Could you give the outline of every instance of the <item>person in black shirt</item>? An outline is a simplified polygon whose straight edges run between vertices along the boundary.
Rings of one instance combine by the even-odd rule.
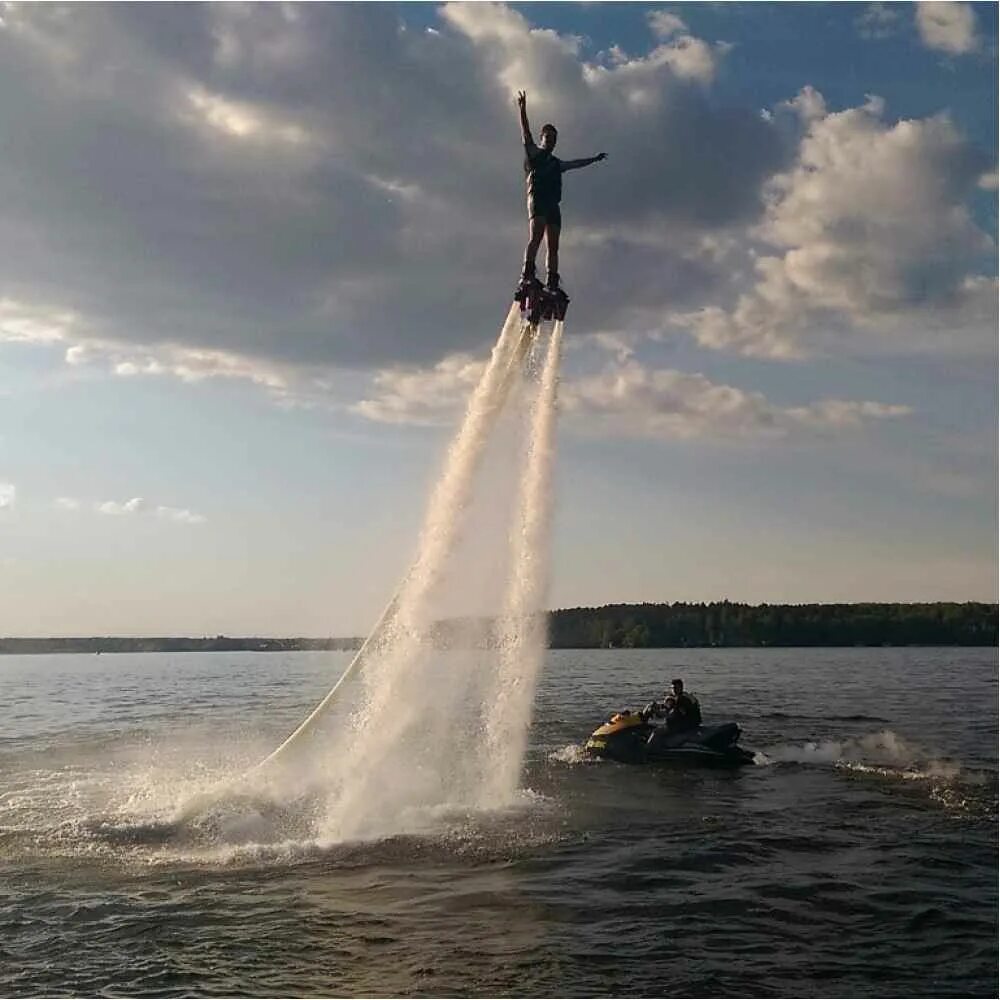
[[[560,160],[552,154],[559,133],[553,124],[545,124],[541,129],[538,146],[533,140],[527,117],[525,91],[519,91],[517,98],[525,153],[524,164],[527,187],[527,202],[529,221],[529,241],[525,252],[522,281],[535,278],[535,260],[543,235],[547,245],[547,286],[552,292],[559,288],[558,258],[561,218],[562,173],[590,165],[606,159],[607,154],[602,152],[592,157],[575,160]]]
[[[662,702],[651,701],[640,713],[644,719],[653,718],[665,719],[666,725],[665,729],[668,734],[677,734],[697,729],[702,723],[700,705],[697,698],[684,691],[683,681],[675,678],[671,685],[671,691]]]
[[[698,700],[684,690],[683,679],[673,679],[671,686],[674,705],[667,715],[667,723],[668,729],[679,732],[697,728],[702,722],[700,707]]]

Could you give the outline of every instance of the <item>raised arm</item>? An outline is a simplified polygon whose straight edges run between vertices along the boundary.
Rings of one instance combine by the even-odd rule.
[[[519,111],[520,122],[523,142],[525,146],[534,144],[528,121],[526,109],[526,91],[519,91],[517,95],[517,103]]]
[[[562,160],[562,172],[586,167],[595,163],[602,161],[607,158],[607,153],[603,152],[592,157],[573,160]]]

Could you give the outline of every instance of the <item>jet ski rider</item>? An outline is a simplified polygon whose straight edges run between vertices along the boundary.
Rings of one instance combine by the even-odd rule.
[[[671,692],[662,703],[652,702],[644,708],[642,713],[644,717],[666,718],[666,731],[672,735],[697,729],[702,723],[700,705],[697,698],[684,691],[683,679],[674,679],[671,683]]]
[[[574,160],[560,160],[552,154],[559,133],[553,124],[545,124],[540,131],[540,144],[536,145],[532,137],[526,113],[526,91],[518,91],[517,102],[525,152],[524,169],[526,176],[529,225],[529,241],[526,249],[521,280],[525,282],[535,278],[535,258],[543,236],[547,245],[547,288],[553,292],[559,289],[558,259],[561,219],[560,203],[562,190],[562,173],[587,166],[606,159],[607,154],[603,152],[591,157]]]

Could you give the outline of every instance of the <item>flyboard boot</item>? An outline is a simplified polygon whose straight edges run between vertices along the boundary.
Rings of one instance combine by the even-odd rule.
[[[546,284],[543,293],[543,304],[540,317],[547,320],[564,320],[570,300],[560,286],[560,277],[557,272],[550,270],[547,274]]]
[[[515,290],[514,300],[519,303],[523,321],[532,326],[536,326],[540,318],[540,305],[543,287],[535,274],[535,263],[526,260],[522,272],[519,282]]]
[[[519,281],[515,289],[514,300],[519,305],[521,317],[522,328],[513,356],[511,371],[522,363],[537,332],[538,316],[538,306],[542,289],[542,285],[536,276],[534,263],[526,258]]]
[[[559,286],[559,275],[555,272],[548,272],[546,285],[542,285],[535,273],[535,265],[526,261],[514,298],[520,305],[523,320],[534,328],[543,320],[564,320],[569,302],[569,298]]]

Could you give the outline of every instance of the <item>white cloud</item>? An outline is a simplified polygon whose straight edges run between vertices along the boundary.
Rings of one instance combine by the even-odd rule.
[[[679,16],[664,10],[659,10],[647,13],[647,20],[654,34],[661,39],[666,39],[678,33],[687,33],[687,27],[685,23]]]
[[[205,523],[206,519],[203,515],[197,514],[185,508],[177,508],[163,505],[156,507],[155,512],[156,516],[165,519],[182,523],[195,524]]]
[[[296,381],[303,378],[302,371],[291,365],[286,365],[229,351],[192,348],[166,343],[139,348],[134,345],[100,339],[78,327],[74,335],[76,342],[66,349],[64,357],[67,364],[74,367],[94,366],[122,378],[149,376],[172,376],[190,384],[213,378],[243,379],[264,387],[278,395],[284,395]],[[69,340],[69,334],[63,334],[63,340]]]
[[[427,426],[451,422],[456,410],[464,401],[481,376],[484,365],[483,360],[462,354],[446,357],[431,369],[392,369],[379,372],[373,377],[373,396],[360,401],[352,407],[352,411],[368,419],[385,423],[412,424]]]
[[[16,497],[16,488],[14,484],[7,482],[0,482],[0,511],[10,509],[13,507]]]
[[[805,85],[795,97],[779,104],[779,109],[794,111],[806,124],[824,118],[828,112],[826,102],[822,94],[810,85]]]
[[[58,509],[69,511],[75,511],[81,508],[81,503],[78,499],[70,497],[60,497],[55,499],[54,506]]]
[[[5,265],[0,292],[10,296],[0,338],[62,345],[68,366],[94,366],[123,378],[238,379],[257,383],[282,404],[341,405],[324,387],[360,372],[396,372],[356,412],[385,421],[412,410],[421,387],[400,373],[459,355],[485,355],[499,275],[516,272],[525,232],[513,90],[527,88],[532,122],[557,121],[567,157],[609,149],[609,161],[569,179],[563,273],[574,303],[573,332],[626,339],[687,329],[707,346],[779,358],[807,353],[812,330],[908,322],[919,304],[936,313],[941,327],[957,329],[991,294],[974,256],[977,232],[962,204],[974,185],[957,180],[970,148],[953,127],[934,130],[931,119],[886,125],[877,104],[832,115],[818,91],[807,87],[764,122],[757,111],[714,100],[709,90],[726,45],[693,36],[681,17],[663,10],[650,14],[648,49],[590,57],[580,38],[533,26],[527,15],[497,3],[443,7],[434,32],[404,31],[389,7],[234,5],[197,8],[98,6],[16,8],[6,44],[18,46],[18,59],[0,59],[0,126],[25,137],[17,156],[0,161],[0,243],[17,240],[19,254]],[[428,396],[419,404],[428,423],[448,403]],[[463,322],[448,324],[460,285]],[[766,178],[777,175],[764,207],[760,197]],[[935,245],[918,226],[945,236]]]
[[[313,141],[307,129],[295,122],[284,119],[262,107],[256,107],[248,102],[233,101],[212,93],[200,86],[193,86],[185,94],[187,104],[181,115],[192,117],[227,138],[270,144],[286,144],[292,146],[305,146]]]
[[[927,47],[954,55],[971,54],[980,48],[980,40],[977,35],[975,14],[972,4],[960,2],[933,2],[926,0],[917,4],[916,23],[921,38]]]
[[[902,333],[920,323],[941,329],[941,346],[957,346],[953,339],[968,327],[979,346],[992,340],[990,316],[995,287],[981,272],[993,241],[976,226],[965,204],[981,177],[981,160],[945,115],[887,124],[882,100],[871,97],[863,107],[828,113],[821,95],[808,88],[795,100],[783,106],[798,113],[805,130],[793,168],[773,176],[767,187],[767,208],[756,233],[764,249],[751,248],[747,254],[756,282],[728,309],[714,305],[672,316],[677,324],[688,327],[703,346],[767,357],[800,357],[817,327],[837,334],[853,328],[872,333]]]
[[[135,514],[140,513],[149,508],[147,502],[144,498],[136,497],[123,502],[111,501],[100,502],[94,506],[97,512],[105,515],[118,516]]]
[[[78,319],[72,312],[43,305],[32,304],[5,297],[0,299],[0,341],[42,344],[49,344],[65,339],[76,326]]]
[[[194,512],[188,509],[164,505],[155,505],[140,497],[135,497],[123,502],[113,501],[106,501],[95,504],[94,508],[98,513],[111,516],[142,515],[150,515],[160,519],[179,523],[194,524],[201,524],[207,522],[205,516]]]
[[[228,378],[245,379],[273,390],[286,389],[290,377],[289,372],[280,372],[280,366],[226,351],[186,348],[173,345],[159,345],[146,352],[131,351],[124,345],[106,345],[102,351],[114,374],[122,377],[172,375],[186,382],[196,382],[211,378]]]
[[[72,330],[55,329],[68,364],[105,363],[120,375],[251,378],[279,394],[288,369],[375,368],[430,363],[458,351],[484,350],[489,324],[443,324],[460,282],[466,316],[495,308],[497,274],[517,274],[525,227],[514,90],[528,88],[533,125],[551,117],[561,128],[560,150],[573,157],[608,149],[611,158],[567,182],[574,219],[565,241],[569,288],[623,281],[617,260],[642,254],[640,267],[629,266],[629,302],[602,292],[577,318],[577,330],[621,328],[633,303],[657,308],[667,300],[689,306],[720,277],[705,266],[675,266],[700,236],[755,217],[762,178],[784,162],[780,137],[750,109],[712,102],[706,93],[727,46],[694,36],[680,20],[654,19],[648,49],[591,59],[578,37],[532,26],[528,16],[497,3],[446,6],[432,31],[405,31],[389,7],[250,5],[200,7],[196,14],[171,7],[17,7],[0,46],[0,130],[24,136],[16,157],[0,160],[0,242],[18,245],[17,258],[6,262],[0,292],[79,318]]]
[[[627,436],[675,439],[779,439],[798,432],[832,433],[860,427],[865,422],[910,414],[909,407],[865,401],[823,400],[805,406],[781,407],[770,402],[763,394],[712,382],[701,374],[689,374],[670,369],[649,369],[634,360],[610,367],[598,375],[567,383],[561,394],[561,403],[578,428],[586,432]]]
[[[624,345],[616,344],[619,359],[596,375],[561,381],[560,403],[577,431],[608,436],[688,439],[729,437],[752,438],[782,438],[794,432],[831,432],[859,427],[867,421],[910,414],[909,407],[865,401],[823,400],[804,406],[781,408],[761,394],[710,381],[705,376],[668,369],[649,369],[630,357]],[[386,371],[376,375],[372,396],[353,408],[357,414],[376,421],[419,426],[451,422],[483,369],[481,363],[457,355],[428,370]]]
[[[881,40],[896,34],[900,26],[901,16],[899,11],[886,3],[875,2],[867,4],[861,14],[856,18],[855,23],[861,37],[871,40]]]
[[[5,298],[0,300],[0,341],[47,345],[59,343],[67,345],[63,360],[72,367],[99,366],[121,377],[171,375],[187,382],[196,382],[212,378],[245,379],[278,392],[285,390],[294,376],[292,366],[285,366],[227,351],[195,348],[167,343],[150,345],[145,348],[101,338],[78,315],[44,303],[32,303]]]
[[[691,80],[706,84],[713,80],[717,69],[718,58],[725,50],[718,47],[711,47],[705,41],[689,36],[681,36],[673,41],[656,49],[649,59],[654,60],[661,60],[672,69],[679,79]]]

